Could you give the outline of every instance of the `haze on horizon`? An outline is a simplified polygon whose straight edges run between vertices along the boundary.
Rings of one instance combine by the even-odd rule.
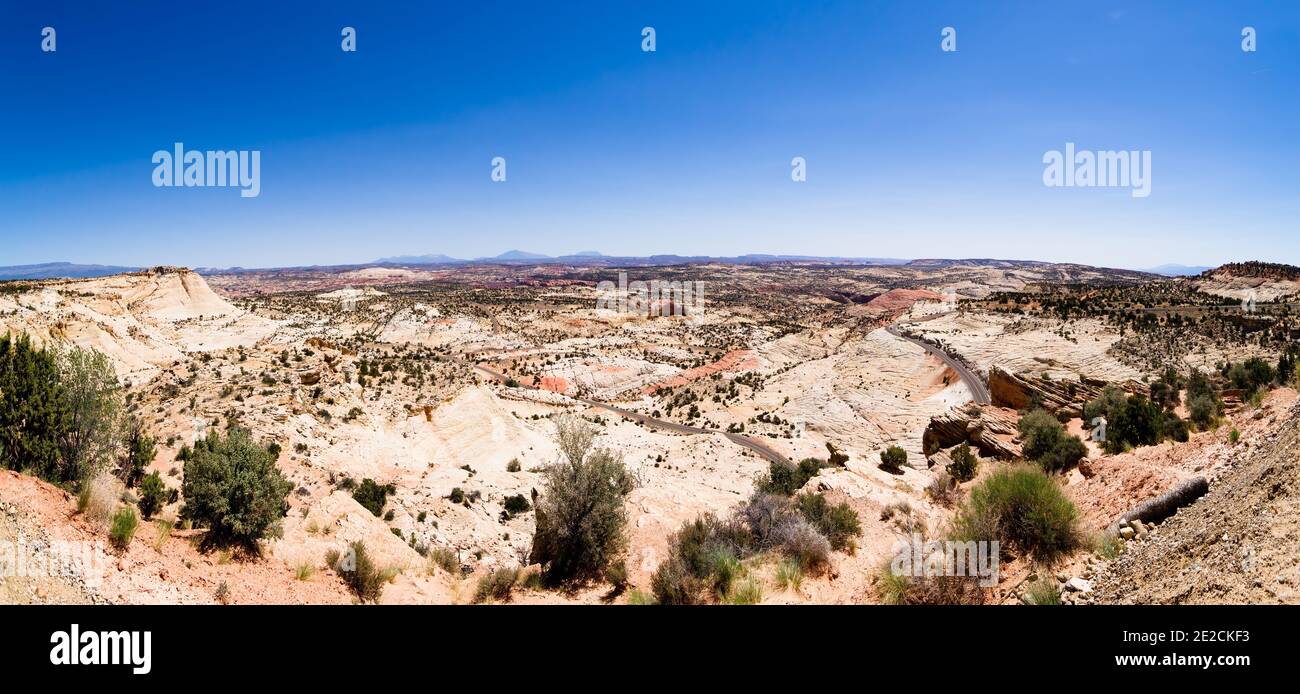
[[[587,2],[542,7],[509,3],[376,9],[340,2],[180,7],[157,1],[90,7],[63,1],[20,7],[0,27],[0,92],[7,100],[0,136],[0,266],[62,261],[125,266],[264,267],[361,263],[402,255],[494,256],[511,248],[557,256],[593,249],[612,256],[769,254],[890,258],[1017,258],[1133,268],[1257,259],[1300,264],[1296,167],[1300,146],[1300,8],[1290,2],[1188,3],[891,3],[667,2],[649,6]],[[261,151],[261,195],[247,199],[231,188],[156,188],[151,155],[178,142],[189,148]],[[1152,195],[1134,199],[1126,188],[1051,188],[1043,185],[1043,155],[1068,143],[1090,150],[1148,150],[1152,158]],[[339,50],[343,26],[357,27],[357,52]],[[1258,51],[1241,51],[1241,30],[1248,25],[1258,32]],[[40,51],[43,26],[57,28],[57,52]],[[791,181],[791,158],[807,159],[807,181]],[[942,52],[940,31],[957,29],[957,52]],[[491,159],[507,159],[507,181],[491,181]],[[656,28],[656,52],[641,51],[644,26]]]

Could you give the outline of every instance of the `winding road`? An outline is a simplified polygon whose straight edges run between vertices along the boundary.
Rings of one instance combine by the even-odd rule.
[[[591,399],[575,398],[579,403],[598,408],[654,428],[681,434],[721,434],[736,444],[753,451],[769,461],[787,464],[792,464],[791,460],[761,441],[746,435],[692,426],[661,419]],[[982,380],[964,364],[941,349],[923,340],[903,334],[896,325],[889,325],[886,329],[890,334],[918,345],[953,369],[968,386],[975,401],[980,404],[987,404],[991,402],[989,390]],[[457,360],[501,383],[508,381],[510,377],[478,364],[471,364],[463,360]],[[538,390],[535,386],[522,385],[518,387]]]

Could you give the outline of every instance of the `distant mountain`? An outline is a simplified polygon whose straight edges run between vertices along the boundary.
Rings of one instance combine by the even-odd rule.
[[[1171,277],[1192,276],[1201,274],[1213,268],[1209,266],[1190,266],[1178,264],[1165,264],[1150,268],[1142,269],[1139,271]]]
[[[27,280],[57,278],[82,278],[97,277],[135,271],[139,269],[134,267],[111,266],[88,264],[77,264],[66,262],[54,262],[38,264],[0,267],[0,280]]]
[[[491,260],[516,261],[525,260],[541,260],[550,259],[550,256],[517,250],[511,250],[489,259]],[[482,260],[487,260],[490,258],[482,258]]]
[[[581,251],[572,255],[578,257],[605,257],[603,254],[597,251]]]
[[[425,255],[410,255],[381,258],[376,261],[377,264],[422,265],[443,264],[460,263],[465,261],[442,254],[429,254]]]

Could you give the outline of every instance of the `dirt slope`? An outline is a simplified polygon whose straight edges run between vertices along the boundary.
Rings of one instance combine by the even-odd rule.
[[[1282,415],[1281,426],[1259,438],[1257,445],[1229,470],[1223,471],[1206,496],[1156,527],[1148,538],[1134,543],[1094,582],[1098,603],[1300,603],[1300,563],[1296,563],[1300,548],[1300,406],[1293,406]]]

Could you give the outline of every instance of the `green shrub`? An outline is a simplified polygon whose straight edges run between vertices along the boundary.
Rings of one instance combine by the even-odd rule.
[[[971,481],[977,473],[978,459],[966,442],[954,449],[951,455],[952,462],[946,468],[946,472],[955,480],[961,482]]]
[[[125,550],[130,544],[138,525],[138,519],[134,511],[129,507],[123,507],[114,514],[111,522],[109,536],[111,544],[119,550]]]
[[[965,503],[953,520],[955,538],[963,541],[998,540],[1003,551],[1011,550],[1047,563],[1081,545],[1077,510],[1052,478],[1039,468],[1024,465],[999,468],[972,488]]]
[[[503,504],[504,511],[507,517],[513,517],[519,514],[529,511],[532,507],[528,500],[521,494],[516,494],[505,498]]]
[[[197,525],[208,528],[202,544],[206,548],[236,545],[253,554],[260,554],[259,539],[280,533],[280,520],[288,510],[287,497],[293,486],[281,475],[269,450],[253,441],[246,431],[233,428],[224,440],[215,432],[197,443],[191,459],[185,463],[182,493],[187,501],[181,515]]]
[[[760,603],[762,599],[762,593],[760,585],[754,577],[749,576],[732,584],[724,598],[726,603],[738,605],[754,605]]]
[[[452,549],[445,547],[438,547],[431,550],[428,554],[430,573],[434,571],[435,567],[441,569],[454,576],[460,575],[460,562],[457,553]]]
[[[768,473],[757,480],[756,487],[760,492],[767,494],[778,494],[784,496],[791,496],[804,486],[808,480],[817,474],[822,466],[822,462],[813,458],[805,458],[797,465],[775,461],[770,462]]]
[[[1109,453],[1118,453],[1132,447],[1152,445],[1160,441],[1163,416],[1162,410],[1148,399],[1139,395],[1133,395],[1128,398],[1123,406],[1119,407],[1107,424],[1105,448]]]
[[[1037,462],[1047,472],[1065,471],[1074,467],[1087,455],[1087,449],[1081,440],[1068,434],[1058,420],[1045,410],[1038,409],[1030,412],[1021,418],[1018,424],[1018,429],[1021,435],[1024,458]]]
[[[1026,589],[1027,603],[1034,605],[1061,605],[1059,588],[1050,578],[1044,577],[1029,584]]]
[[[988,599],[988,593],[980,587],[978,577],[968,576],[927,576],[917,577],[895,574],[887,563],[882,570],[876,584],[875,590],[882,603],[894,605],[983,605]]]
[[[881,462],[879,466],[882,470],[895,474],[902,473],[902,467],[906,465],[908,456],[905,450],[898,446],[890,446],[880,454]]]
[[[352,495],[355,500],[377,517],[381,516],[388,496],[397,490],[393,484],[379,485],[371,478],[364,478],[359,486],[353,490]]]
[[[519,577],[519,568],[504,568],[495,570],[479,579],[473,597],[473,603],[480,603],[490,600],[494,600],[498,602],[508,602],[511,598],[513,589]]]
[[[541,474],[543,491],[534,500],[536,525],[530,562],[543,565],[543,578],[550,584],[600,579],[606,566],[625,550],[626,544],[625,527],[628,519],[624,499],[634,489],[634,480],[620,456],[606,449],[592,447],[596,432],[583,420],[571,417],[561,417],[556,420],[557,440],[563,459],[543,468]]]
[[[158,473],[154,471],[142,478],[140,485],[140,496],[138,504],[142,515],[146,519],[150,518],[161,509],[167,500],[168,494],[164,484]]]
[[[340,556],[336,551],[327,556],[327,561],[353,591],[361,602],[377,602],[381,594],[385,578],[370,558],[363,542],[357,541],[350,544],[348,552]]]
[[[783,589],[791,589],[798,591],[801,586],[803,578],[803,572],[798,562],[790,559],[784,559],[777,565],[776,574],[777,585]]]
[[[822,494],[805,493],[796,497],[795,504],[800,513],[824,535],[834,550],[843,551],[852,549],[855,545],[854,539],[861,534],[861,524],[857,513],[845,502],[832,506]]]
[[[505,470],[512,473],[521,471],[522,467],[520,462],[518,458],[514,458],[509,461]]]
[[[463,503],[465,499],[465,495],[462,489],[456,486],[451,492],[448,497],[451,502],[455,504],[459,504]]]

